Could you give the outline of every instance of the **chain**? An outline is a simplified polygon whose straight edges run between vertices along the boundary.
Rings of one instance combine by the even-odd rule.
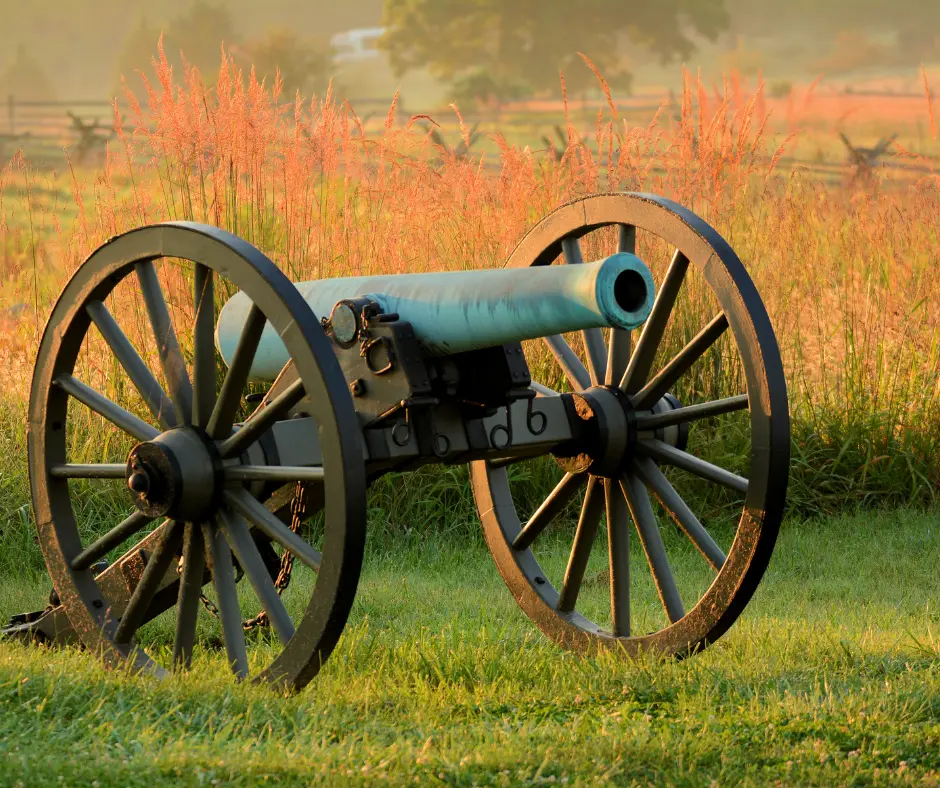
[[[307,509],[307,489],[303,482],[298,482],[290,506],[291,518],[289,528],[294,534],[298,534]],[[279,573],[274,582],[275,589],[279,597],[290,584],[292,571],[294,564],[294,555],[285,548],[281,557]],[[262,610],[255,617],[243,622],[243,630],[249,631],[257,627],[269,626],[270,622],[266,611]]]
[[[308,502],[307,488],[303,482],[298,482],[290,506],[291,518],[289,528],[294,534],[298,533],[306,513]],[[273,583],[279,597],[289,586],[294,563],[294,554],[285,549],[281,557],[279,572]],[[241,623],[244,631],[248,631],[261,627],[265,627],[270,625],[267,612],[263,610],[253,617]],[[203,606],[209,614],[216,618],[220,617],[218,607],[204,594],[200,594],[200,600]],[[236,575],[236,583],[244,576],[242,572]],[[177,569],[179,574],[182,569],[182,562]]]

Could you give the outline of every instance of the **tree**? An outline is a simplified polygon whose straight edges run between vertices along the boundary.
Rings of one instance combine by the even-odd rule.
[[[154,76],[149,63],[156,53],[161,30],[151,26],[146,18],[142,16],[126,38],[115,60],[113,85],[111,95],[122,95],[122,80],[132,92],[142,94],[143,86],[138,71],[152,81]]]
[[[912,7],[909,13],[898,13],[898,47],[900,52],[906,55],[907,62],[917,62],[940,55],[940,3],[920,3]]]
[[[221,3],[217,5],[206,0],[196,0],[186,13],[176,18],[167,26],[164,44],[168,56],[174,56],[181,52],[187,61],[198,69],[207,83],[215,82],[221,62],[221,46],[237,44],[239,39],[236,33],[233,15],[227,6]]]
[[[231,12],[224,5],[215,5],[205,0],[196,0],[186,12],[167,23],[152,25],[143,15],[127,36],[115,61],[116,76],[114,93],[120,94],[121,77],[133,91],[141,96],[143,86],[136,74],[140,72],[152,83],[156,75],[152,67],[161,33],[164,37],[164,50],[168,60],[177,74],[182,74],[182,58],[197,68],[206,84],[212,84],[217,77],[221,61],[221,49],[223,44],[227,46],[237,45],[238,40]]]
[[[17,48],[16,55],[0,72],[0,95],[4,100],[11,95],[21,101],[31,100],[40,101],[46,101],[55,99],[55,92],[39,61],[33,57],[26,47],[21,45]]]
[[[266,79],[271,85],[279,71],[283,82],[283,96],[291,100],[299,91],[301,95],[308,97],[313,93],[324,89],[330,74],[331,60],[328,48],[321,42],[301,39],[295,32],[281,28],[270,29],[262,39],[245,44],[239,51],[246,66],[254,66],[258,79]]]
[[[595,77],[583,65],[577,53],[584,52],[613,84],[629,78],[621,54],[621,46],[627,39],[658,55],[662,62],[688,57],[694,49],[693,32],[714,40],[728,22],[723,0],[564,0],[385,0],[384,19],[387,31],[378,44],[388,52],[393,69],[400,75],[409,69],[427,67],[435,77],[451,82],[472,69],[487,70],[496,84],[525,83],[536,91],[555,87],[561,70],[570,88],[577,90],[590,85]]]
[[[784,33],[797,34],[801,37],[830,40],[833,35],[840,32],[863,31],[869,34],[893,33],[897,36],[898,50],[901,59],[915,63],[940,51],[940,4],[934,0],[807,0],[790,0],[784,4],[777,0],[726,0],[730,14],[739,32],[751,35],[769,36]]]
[[[525,85],[512,81],[497,81],[487,69],[477,68],[465,72],[454,78],[450,97],[461,106],[479,106],[498,107],[502,102],[520,99],[526,97],[529,92]]]

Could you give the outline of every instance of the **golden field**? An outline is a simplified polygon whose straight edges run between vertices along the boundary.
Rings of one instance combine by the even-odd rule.
[[[926,71],[922,100],[907,99],[895,126],[884,117],[884,137],[895,127],[906,129],[917,111],[923,140],[898,139],[884,160],[918,167],[914,172],[877,167],[870,172],[843,169],[838,181],[822,182],[792,162],[795,152],[838,143],[835,128],[864,139],[879,131],[877,109],[839,114],[815,86],[793,89],[788,99],[770,99],[732,77],[718,90],[686,74],[683,94],[644,123],[627,122],[608,92],[587,126],[564,101],[556,120],[568,142],[563,150],[547,151],[536,141],[490,129],[477,149],[457,107],[447,110],[442,132],[454,147],[438,145],[429,134],[439,120],[422,114],[402,123],[392,102],[387,119],[364,124],[338,96],[286,102],[277,85],[263,85],[225,60],[217,86],[205,87],[196,72],[175,76],[164,60],[146,103],[134,103],[98,166],[47,169],[17,155],[0,172],[1,355],[8,377],[2,396],[4,458],[0,499],[6,524],[20,529],[28,501],[22,423],[32,362],[45,316],[70,273],[102,240],[138,225],[168,219],[190,219],[227,228],[261,248],[294,278],[500,266],[525,231],[554,207],[578,195],[607,191],[645,191],[667,196],[703,215],[729,240],[753,276],[775,325],[787,371],[794,433],[791,505],[803,515],[846,508],[933,503],[940,487],[940,244],[940,175],[931,156],[940,150]],[[82,358],[91,381],[109,393],[122,386],[112,365],[90,350]],[[145,348],[135,293],[119,296],[125,329]],[[676,339],[698,330],[711,316],[703,300],[681,314]],[[668,261],[669,249],[641,238],[638,253],[658,272]],[[98,449],[92,421],[73,440]],[[192,306],[183,297],[174,305],[178,320],[192,320]],[[712,380],[709,387],[732,390],[735,380]],[[185,281],[169,285],[182,294]]]

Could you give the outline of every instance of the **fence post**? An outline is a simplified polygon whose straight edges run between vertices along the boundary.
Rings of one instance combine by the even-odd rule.
[[[8,118],[9,132],[11,135],[15,135],[15,100],[13,94],[8,94]]]

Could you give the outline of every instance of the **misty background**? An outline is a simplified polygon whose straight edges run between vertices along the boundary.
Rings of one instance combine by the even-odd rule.
[[[916,81],[920,63],[940,63],[940,2],[929,0],[674,0],[657,3],[593,0],[578,3],[538,0],[441,2],[432,0],[361,0],[346,2],[164,0],[158,4],[137,0],[62,0],[58,2],[1,1],[0,6],[0,99],[23,101],[103,100],[122,93],[122,74],[135,92],[143,92],[137,69],[153,75],[149,65],[162,33],[169,59],[178,66],[180,49],[210,85],[218,69],[222,42],[239,65],[256,67],[260,76],[272,78],[277,68],[283,73],[285,95],[321,93],[332,76],[340,93],[351,98],[388,98],[399,85],[410,108],[433,108],[453,99],[485,106],[528,97],[559,96],[558,71],[563,70],[570,92],[597,90],[597,81],[576,54],[582,50],[596,63],[620,96],[644,88],[673,89],[681,82],[680,62],[714,79],[733,70],[746,77],[763,76],[772,91],[785,92],[789,83],[810,80],[821,74],[846,83],[897,74],[901,88]],[[349,30],[385,28],[377,42],[375,31],[350,42],[335,37]]]

